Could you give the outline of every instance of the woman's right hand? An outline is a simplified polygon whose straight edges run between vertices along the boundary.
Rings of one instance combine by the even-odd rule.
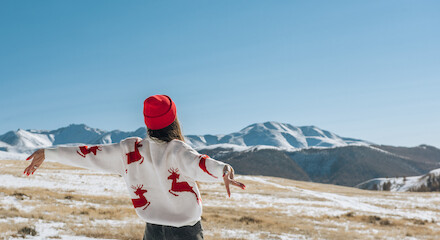
[[[44,162],[45,158],[44,149],[40,149],[36,151],[25,160],[31,160],[32,158],[32,161],[28,167],[24,170],[24,175],[25,173],[28,177],[31,173],[32,175],[41,165]]]
[[[224,172],[223,177],[224,182],[229,198],[231,194],[230,191],[230,184],[239,187],[244,190],[245,190],[246,186],[242,183],[234,180],[234,169],[229,165],[225,165],[223,172]]]

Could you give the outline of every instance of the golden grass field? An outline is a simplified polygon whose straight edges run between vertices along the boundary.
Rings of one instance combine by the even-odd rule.
[[[236,178],[245,183],[248,188],[244,191],[234,187],[231,198],[227,198],[222,184],[200,184],[204,208],[202,219],[205,238],[209,240],[220,239],[439,239],[440,230],[440,193],[400,193],[367,191],[346,187],[288,180],[279,178],[255,176],[239,176]],[[111,175],[67,166],[55,163],[47,162],[32,176],[26,177],[22,173],[27,163],[23,161],[12,161],[2,160],[0,164],[0,239],[88,239],[142,239],[145,223],[136,215],[122,179],[117,175]]]

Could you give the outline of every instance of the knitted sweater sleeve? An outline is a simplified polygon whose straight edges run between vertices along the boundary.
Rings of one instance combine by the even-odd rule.
[[[190,177],[196,181],[205,182],[223,182],[223,172],[224,166],[228,164],[215,160],[204,154],[200,154],[195,150],[185,143],[180,141],[176,141],[178,145],[175,158],[176,164],[184,175]]]
[[[122,143],[115,143],[117,144],[112,144],[93,146],[64,147],[51,148],[45,149],[45,157],[47,160],[54,161],[64,164],[79,167],[106,172],[113,173],[121,174],[123,166],[123,162]]]

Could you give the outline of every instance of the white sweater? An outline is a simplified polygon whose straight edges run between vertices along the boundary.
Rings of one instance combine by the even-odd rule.
[[[149,138],[144,139],[138,138],[127,138],[119,143],[99,146],[61,147],[46,149],[45,154],[46,159],[74,166],[120,174],[124,179],[137,214],[145,221],[149,223],[179,227],[187,225],[193,225],[200,220],[202,212],[202,205],[199,190],[195,181],[208,182],[223,182],[223,169],[226,164],[200,154],[182,141],[174,140],[168,143],[160,143]]]

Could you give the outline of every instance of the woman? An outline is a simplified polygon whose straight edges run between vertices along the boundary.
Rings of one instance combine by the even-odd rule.
[[[23,172],[28,175],[33,174],[41,165],[46,158],[51,160],[70,165],[119,174],[124,178],[137,214],[147,222],[143,239],[204,239],[201,224],[202,205],[199,190],[195,181],[208,182],[224,182],[228,196],[230,196],[230,184],[245,189],[245,185],[234,180],[234,171],[231,166],[198,153],[185,143],[177,118],[176,107],[173,101],[167,95],[154,95],[144,100],[144,118],[148,131],[148,137],[144,139],[134,137],[126,139],[116,144],[92,146],[66,147],[60,147],[48,149],[41,149],[32,154],[27,160],[33,159],[29,166]]]

